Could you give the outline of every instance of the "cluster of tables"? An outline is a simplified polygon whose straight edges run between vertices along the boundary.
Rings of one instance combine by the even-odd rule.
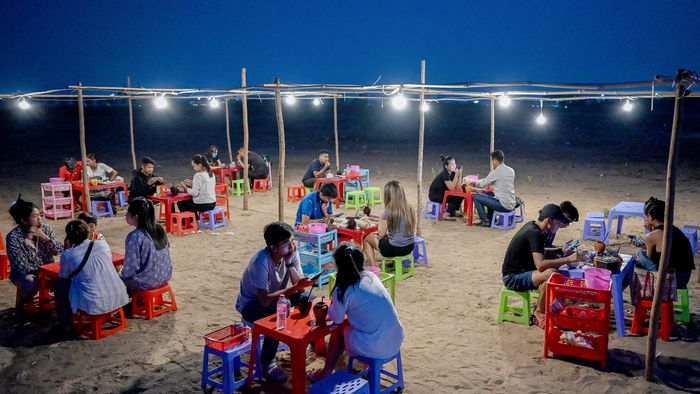
[[[109,190],[112,192],[116,192],[118,188],[122,188],[122,189],[126,194],[128,200],[128,191],[127,184],[123,181],[104,181],[94,185],[89,183],[88,187],[89,191]],[[80,195],[82,211],[87,211],[87,205],[84,190],[84,186],[82,181],[72,181],[71,184],[72,189],[75,193],[77,191],[81,192],[81,197]]]

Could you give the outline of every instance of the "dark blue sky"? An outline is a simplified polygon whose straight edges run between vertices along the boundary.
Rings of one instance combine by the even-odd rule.
[[[240,85],[240,67],[248,67],[249,84],[271,82],[276,74],[285,82],[310,82],[370,84],[381,74],[381,82],[419,82],[419,59],[428,60],[428,83],[526,80],[552,82],[599,82],[649,80],[657,73],[672,75],[678,66],[700,71],[699,25],[700,1],[419,1],[293,1],[277,2],[257,1],[247,5],[237,1],[34,1],[0,0],[0,93],[62,87],[79,81],[92,85],[122,85],[129,74],[134,82],[151,87],[232,87]]]

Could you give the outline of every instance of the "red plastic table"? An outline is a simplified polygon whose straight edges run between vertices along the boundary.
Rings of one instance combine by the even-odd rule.
[[[192,196],[185,192],[181,192],[174,196],[168,190],[166,196],[149,196],[148,199],[152,201],[158,202],[165,205],[166,217],[166,230],[169,234],[172,224],[172,208],[173,204],[180,201],[191,200]]]
[[[352,230],[345,228],[336,228],[338,235],[338,242],[353,240],[358,246],[362,247],[363,238],[370,234],[378,231],[378,226],[375,225],[364,228],[357,228]]]
[[[127,184],[122,181],[114,181],[109,183],[99,183],[96,185],[88,184],[89,191],[104,190],[110,190],[115,193],[118,187],[122,187],[125,192],[128,201],[128,191]],[[82,181],[73,181],[71,183],[73,191],[81,191],[81,201],[82,211],[87,211],[86,200],[84,197],[84,186]]]
[[[444,195],[439,218],[442,219],[445,209],[448,196],[456,196],[464,198],[463,212],[467,214],[468,218],[468,226],[473,226],[473,197],[474,193],[470,192],[470,193],[459,191],[451,190],[447,190]]]
[[[227,183],[225,178],[229,178],[229,181],[235,180],[236,174],[239,170],[235,167],[230,167],[226,168],[222,167],[216,167],[211,169],[212,173],[219,177],[219,183]]]
[[[340,208],[340,201],[342,197],[343,199],[344,193],[344,184],[348,179],[345,177],[336,177],[332,178],[317,178],[314,186],[314,190],[318,191],[322,183],[331,183],[335,184],[338,190],[338,194],[336,198],[334,204],[336,208]]]
[[[331,324],[320,326],[311,326],[310,322],[313,311],[303,317],[296,307],[287,321],[287,328],[283,330],[276,330],[276,314],[254,321],[252,333],[252,344],[257,342],[261,334],[287,344],[290,348],[292,365],[292,393],[304,393],[306,389],[306,348],[311,342],[321,343],[327,335],[342,335],[342,330],[347,323],[347,319],[339,325]],[[252,382],[257,350],[257,346],[251,346],[250,365],[248,372],[247,384],[250,388]]]

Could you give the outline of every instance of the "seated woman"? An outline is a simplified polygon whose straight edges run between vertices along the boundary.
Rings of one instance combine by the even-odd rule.
[[[337,279],[335,287],[332,291],[332,301],[328,315],[334,323],[341,324],[347,315],[348,323],[342,334],[333,336],[328,349],[324,369],[312,371],[309,376],[310,380],[317,381],[331,374],[337,361],[344,350],[352,355],[373,358],[388,358],[399,352],[404,336],[404,328],[399,320],[397,312],[392,303],[390,296],[377,275],[364,270],[364,259],[362,251],[343,244],[338,248],[334,254],[337,271]]]
[[[112,254],[109,246],[104,240],[88,240],[89,232],[88,225],[82,220],[73,220],[66,225],[65,251],[61,257],[60,279],[56,284],[56,292],[57,312],[60,330],[66,334],[71,332],[71,316],[79,310],[92,315],[98,315],[110,312],[127,304],[128,297],[125,285],[121,280],[112,262]]]
[[[458,191],[462,192],[462,167],[457,168],[456,163],[453,157],[449,155],[440,155],[443,166],[443,171],[436,175],[429,188],[429,200],[438,204],[442,204],[444,198],[445,192],[449,190]],[[462,215],[458,212],[464,198],[457,196],[449,196],[446,201],[446,212],[451,217],[458,217]]]
[[[383,257],[399,257],[411,254],[414,248],[416,221],[416,212],[406,198],[404,190],[398,181],[393,180],[384,185],[384,200],[385,210],[380,221],[378,232],[367,235],[363,241],[363,248],[369,266],[376,266],[375,251],[378,250]]]
[[[126,223],[137,228],[127,235],[124,262],[120,276],[130,295],[137,291],[155,289],[165,284],[170,280],[172,273],[172,264],[169,251],[169,245],[166,233],[162,226],[156,223],[153,204],[142,197],[138,197],[131,202],[126,213]]]
[[[645,217],[645,227],[651,231],[645,238],[645,249],[640,250],[637,256],[636,266],[653,272],[658,271],[662,247],[664,222],[665,202],[652,197],[645,203],[644,209]],[[678,289],[685,289],[690,278],[692,269],[695,269],[694,259],[691,246],[689,241],[678,227],[673,226],[672,233],[670,256],[668,270],[675,270],[677,286]]]
[[[199,219],[198,213],[213,210],[216,205],[216,195],[215,191],[216,179],[212,173],[207,159],[202,155],[196,155],[191,160],[191,166],[196,172],[192,180],[180,182],[178,186],[192,196],[192,200],[181,201],[177,203],[180,212],[194,212]]]
[[[19,319],[23,318],[26,302],[32,299],[38,290],[38,266],[53,262],[55,256],[59,255],[63,249],[62,243],[56,236],[50,226],[42,222],[39,210],[33,203],[23,200],[20,195],[10,208],[10,213],[17,226],[6,235],[6,243],[7,253],[11,269],[9,279],[19,290],[19,298],[16,306],[15,317]]]
[[[217,167],[222,165],[222,162],[219,156],[218,147],[215,145],[211,145],[209,149],[204,155],[208,161],[213,166],[217,166]]]

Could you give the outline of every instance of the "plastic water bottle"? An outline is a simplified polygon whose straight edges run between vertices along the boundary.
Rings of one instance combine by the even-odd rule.
[[[286,313],[287,318],[289,318],[291,314],[292,304],[291,305],[291,300],[287,298],[285,298],[285,300],[287,307],[287,315]]]
[[[276,330],[282,330],[286,329],[288,306],[287,301],[284,295],[280,295],[280,297],[277,303],[277,309]]]

